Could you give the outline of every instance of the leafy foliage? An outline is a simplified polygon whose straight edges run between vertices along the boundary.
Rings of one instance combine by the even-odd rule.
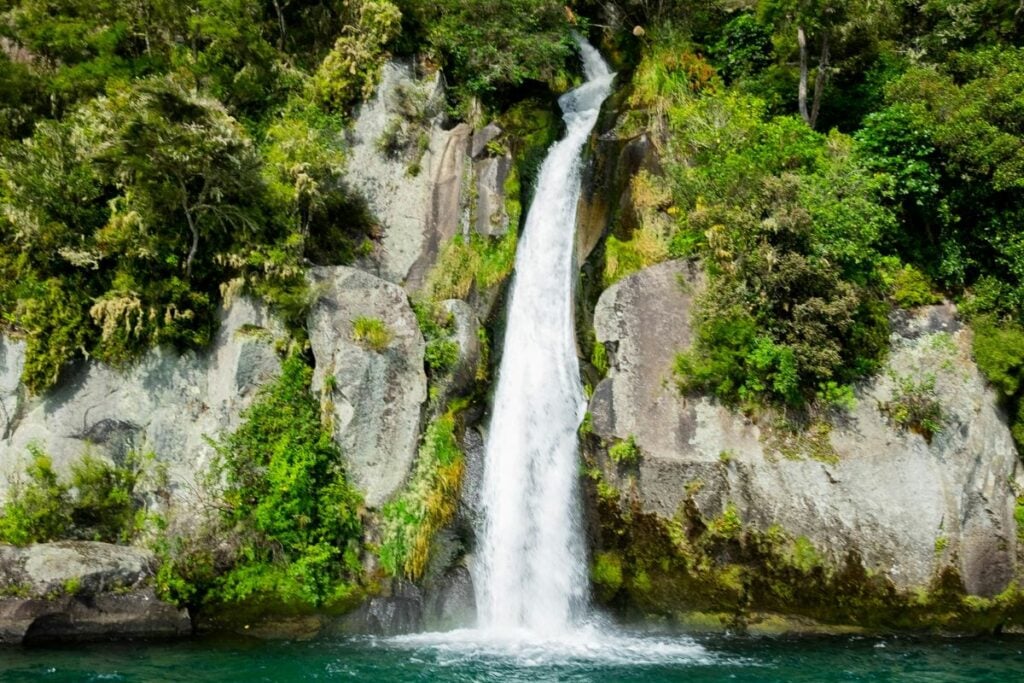
[[[618,442],[609,447],[608,454],[612,461],[620,465],[634,465],[638,463],[641,456],[641,452],[635,441],[635,437],[632,434],[626,439]]]
[[[556,81],[574,50],[563,3],[556,0],[402,0],[403,11],[410,17],[414,31],[422,32],[424,42],[429,45],[450,73],[458,98],[471,96],[487,97],[530,80],[545,82]]]
[[[430,546],[436,532],[451,521],[455,513],[464,467],[464,457],[455,434],[456,420],[454,411],[449,411],[430,424],[424,434],[411,482],[399,496],[384,507],[382,541],[379,552],[382,567],[392,576],[402,576],[415,580],[423,576],[429,560]]]
[[[255,403],[244,413],[242,426],[214,444],[218,455],[217,471],[225,484],[221,492],[224,508],[222,521],[240,541],[229,569],[217,577],[205,599],[229,603],[250,600],[276,600],[286,604],[321,605],[344,597],[352,590],[349,581],[359,573],[358,551],[361,534],[361,498],[345,479],[339,453],[329,432],[320,424],[320,407],[310,392],[311,371],[297,355],[285,360],[280,378],[263,389]],[[188,555],[171,559],[172,566],[184,564],[176,573],[182,575],[197,571]]]
[[[50,458],[38,447],[30,446],[31,461],[26,470],[26,478],[14,480],[8,501],[0,514],[0,542],[20,545],[66,539],[86,539],[113,543],[129,541],[140,531],[145,518],[144,504],[136,490],[142,474],[142,458],[130,453],[123,464],[112,464],[87,453],[72,465],[70,482],[63,482],[54,469]]]
[[[313,87],[319,101],[328,107],[343,111],[356,102],[370,97],[379,77],[379,71],[387,57],[384,47],[396,37],[400,29],[401,13],[397,6],[387,0],[359,0],[358,5],[358,19],[354,25],[347,26],[313,77]]]

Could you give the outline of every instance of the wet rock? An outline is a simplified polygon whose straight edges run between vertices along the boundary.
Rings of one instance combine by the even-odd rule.
[[[639,224],[633,205],[631,185],[632,178],[642,169],[656,171],[658,167],[655,147],[647,134],[624,139],[612,132],[605,135],[593,137],[593,155],[585,169],[577,220],[576,249],[578,263],[584,263],[605,233],[613,226],[627,235]]]
[[[472,576],[465,566],[455,566],[426,590],[423,607],[424,611],[423,624],[426,629],[432,631],[443,631],[471,627],[476,623],[476,604]]]
[[[328,634],[392,636],[422,631],[423,623],[423,598],[421,590],[414,585],[397,581],[394,591],[391,595],[374,597],[362,604],[359,608],[335,621],[325,629]]]

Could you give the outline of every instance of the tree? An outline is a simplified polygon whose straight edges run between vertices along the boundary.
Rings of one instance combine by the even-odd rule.
[[[153,237],[169,245],[188,245],[183,254],[172,248],[169,258],[181,261],[186,280],[191,278],[202,240],[230,232],[236,238],[260,230],[260,209],[250,200],[262,192],[259,156],[240,125],[215,101],[202,97],[180,77],[152,78],[99,100],[79,117],[85,130],[92,136],[91,154],[99,166],[111,174],[122,194],[104,231],[107,242]],[[179,239],[180,225],[188,229],[187,240]]]

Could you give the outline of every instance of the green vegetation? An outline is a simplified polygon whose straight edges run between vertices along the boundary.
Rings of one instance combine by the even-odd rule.
[[[352,339],[370,349],[379,353],[384,351],[389,345],[393,335],[384,322],[380,319],[368,317],[358,317],[352,321],[353,328]]]
[[[925,374],[918,379],[911,375],[900,375],[892,374],[892,380],[895,386],[892,399],[884,404],[882,408],[897,426],[913,431],[921,435],[930,443],[933,437],[942,430],[943,420],[943,410],[935,390],[935,375]]]
[[[445,245],[429,277],[426,287],[427,296],[436,301],[447,299],[465,299],[475,285],[479,289],[489,288],[501,283],[511,274],[514,264],[517,235],[516,230],[510,230],[498,239],[472,234],[468,239],[458,235]]]
[[[641,452],[635,441],[635,437],[631,434],[627,439],[617,442],[608,448],[608,454],[612,461],[619,465],[631,466],[638,464],[641,457]]]
[[[344,126],[354,106],[373,92],[382,66],[392,53],[422,56],[427,69],[443,67],[453,104],[467,113],[474,97],[497,113],[515,103],[517,88],[540,86],[547,101],[550,86],[566,87],[576,60],[563,4],[549,0],[492,1],[424,3],[417,0],[329,0],[317,3],[252,0],[153,1],[144,3],[14,0],[0,5],[0,245],[0,326],[28,340],[25,382],[35,393],[48,389],[72,361],[89,356],[123,366],[156,344],[199,349],[213,339],[221,301],[244,292],[271,302],[300,338],[309,300],[304,265],[345,263],[373,251],[377,227],[342,181],[345,152]],[[449,264],[487,287],[507,277],[515,244],[515,230],[508,240],[450,248]],[[416,174],[429,140],[418,123],[399,122],[410,174]],[[440,288],[458,292],[469,285],[459,276]],[[522,168],[509,179],[518,203]],[[410,117],[422,119],[424,103],[411,102]]]
[[[1021,371],[1012,343],[1024,323],[1024,297],[1019,296],[1024,268],[1016,228],[1024,211],[1023,141],[1018,103],[1024,90],[1024,52],[1017,46],[1024,24],[1009,4],[943,0],[935,3],[801,2],[762,0],[752,3],[615,3],[629,21],[644,29],[637,41],[621,35],[613,39],[636,60],[621,128],[625,133],[649,132],[659,153],[659,171],[638,173],[631,188],[635,228],[616,227],[604,246],[604,284],[668,257],[699,257],[709,277],[700,301],[694,343],[678,357],[676,371],[681,390],[706,392],[750,412],[767,403],[791,411],[848,406],[853,384],[881,368],[888,340],[888,303],[908,309],[954,299],[975,327],[978,361],[1021,421]]]
[[[442,64],[453,79],[456,100],[466,104],[470,96],[491,97],[530,81],[549,83],[564,89],[569,61],[574,55],[574,46],[566,23],[565,4],[557,0],[403,0],[401,4],[411,39],[421,41]]]
[[[50,458],[34,445],[30,449],[31,461],[25,470],[25,478],[14,480],[8,501],[0,512],[0,542],[22,546],[34,543],[68,539],[94,540],[114,543],[131,541],[141,529],[146,519],[143,502],[136,490],[142,476],[143,458],[130,453],[123,464],[112,464],[86,453],[72,465],[70,481],[64,483],[54,470]]]
[[[398,497],[383,508],[382,542],[379,551],[382,566],[388,574],[416,580],[423,576],[430,558],[431,546],[435,533],[453,520],[464,468],[464,456],[456,436],[456,409],[451,409],[429,425],[424,435],[410,483]]]
[[[606,600],[615,595],[622,586],[623,577],[622,572],[621,559],[617,554],[609,552],[598,553],[591,568],[591,579],[598,591],[598,598]]]
[[[361,497],[346,481],[341,459],[330,433],[320,423],[320,406],[310,392],[311,370],[300,358],[295,355],[285,360],[280,378],[263,388],[236,431],[213,443],[218,454],[213,485],[219,512],[204,536],[201,529],[192,537],[164,537],[159,548],[165,560],[157,581],[164,597],[189,605],[212,604],[278,605],[293,608],[328,606],[351,599],[360,575]]]

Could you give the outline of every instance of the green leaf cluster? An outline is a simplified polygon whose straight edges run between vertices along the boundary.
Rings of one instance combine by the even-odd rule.
[[[70,539],[94,540],[115,543],[127,543],[139,532],[145,519],[144,501],[137,489],[142,473],[143,458],[129,453],[123,464],[114,464],[86,453],[71,466],[71,480],[63,480],[54,469],[50,458],[38,447],[32,445],[29,449],[31,458],[23,477],[14,480],[6,503],[0,512],[0,542],[23,546],[34,543]]]
[[[238,543],[227,570],[218,572],[204,600],[231,604],[250,600],[316,606],[347,596],[359,574],[359,552],[362,529],[361,496],[346,480],[340,454],[329,431],[320,424],[320,407],[310,391],[311,370],[298,356],[285,360],[280,377],[265,388],[244,415],[240,428],[214,443],[217,453],[216,473],[224,485],[220,493],[223,509],[221,522]],[[190,557],[178,554],[169,559],[174,573],[187,578],[193,571],[210,580],[207,567],[189,567]]]

